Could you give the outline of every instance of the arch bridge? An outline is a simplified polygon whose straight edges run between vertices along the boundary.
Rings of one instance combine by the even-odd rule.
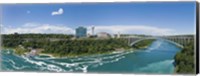
[[[182,48],[184,48],[184,46],[185,46],[191,42],[194,41],[194,37],[192,36],[154,36],[156,37],[152,36],[148,36],[150,37],[124,37],[122,38],[127,40],[128,45],[132,46],[137,43],[144,40],[151,39],[160,39],[165,40],[178,46]]]

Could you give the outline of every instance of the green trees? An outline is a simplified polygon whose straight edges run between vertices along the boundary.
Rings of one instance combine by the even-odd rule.
[[[194,43],[192,42],[190,43],[186,46],[179,52],[178,52],[174,58],[175,60],[176,71],[177,73],[190,74],[195,73],[195,69],[194,66],[195,68],[194,57]]]
[[[110,39],[100,40],[88,39],[84,39],[82,40],[66,40],[60,41],[48,42],[49,45],[44,48],[46,50],[42,52],[45,53],[47,53],[54,54],[58,56],[61,56],[76,55],[93,54],[103,53],[113,51],[117,48],[132,48],[128,46],[125,40],[121,39]]]
[[[155,42],[155,39],[146,39],[148,40],[143,40],[139,42],[132,46],[134,46],[134,47],[139,49],[148,47],[154,40]]]
[[[74,37],[71,35],[57,34],[8,34],[6,35],[2,35],[2,42],[4,43],[2,43],[4,47],[17,47],[19,45],[23,45],[21,44],[26,45],[31,45],[38,42],[42,42],[42,43],[47,41],[48,40],[62,39],[60,40],[64,39],[68,39]],[[36,46],[38,45],[33,45]]]
[[[18,49],[19,44],[20,45],[27,49],[30,47],[33,48],[40,48],[45,50],[41,52],[45,53],[52,54],[56,56],[73,56],[78,55],[93,54],[97,54],[109,52],[113,51],[116,49],[122,48],[126,49],[131,48],[127,43],[127,40],[119,39],[97,39],[93,38],[79,39],[72,40],[71,37],[73,36],[69,35],[65,35],[49,34],[12,34],[10,35],[3,35],[3,46],[6,47],[14,48]],[[18,51],[20,54],[24,51]]]

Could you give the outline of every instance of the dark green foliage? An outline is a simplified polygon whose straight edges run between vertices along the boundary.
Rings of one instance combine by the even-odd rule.
[[[19,34],[15,35],[11,34],[13,35],[3,35],[3,46],[5,47],[16,48],[20,45],[24,47],[22,48],[28,49],[29,47],[34,48],[38,48],[43,49],[45,50],[41,52],[45,53],[52,54],[56,56],[65,56],[74,55],[72,56],[79,55],[104,53],[113,51],[117,49],[128,49],[132,47],[128,46],[127,40],[121,39],[97,39],[93,38],[79,39],[74,39],[70,38],[73,36],[65,35],[50,34],[52,35],[46,34]],[[21,52],[20,53],[21,55]]]
[[[117,48],[130,48],[125,41],[126,40],[118,39],[108,39],[100,40],[88,39],[85,39],[81,40],[67,40],[51,42],[46,43],[49,45],[45,46],[44,46],[45,51],[42,52],[44,53],[48,53],[55,54],[61,56],[73,55],[88,54],[103,53],[113,51]]]
[[[2,40],[3,40],[2,42],[4,43],[2,43],[4,47],[17,47],[18,45],[22,45],[22,44],[26,45],[30,45],[31,42],[32,44],[39,41],[43,43],[42,41],[47,40],[45,41],[49,40],[62,39],[60,40],[64,39],[68,39],[74,37],[71,35],[57,34],[11,34],[7,35],[2,35]],[[35,45],[33,46],[38,46],[36,45]],[[28,42],[30,43],[25,43]]]
[[[58,34],[8,34],[6,35],[2,35],[3,38],[8,39],[17,39],[15,38],[19,39],[23,38],[24,39],[30,39],[28,38],[33,39],[41,39],[54,38],[61,38],[59,39],[66,38],[71,38],[74,36],[72,35]]]
[[[155,41],[155,39],[146,39],[148,40],[143,40],[139,42],[132,46],[139,49],[141,48],[145,48],[149,46],[151,44],[152,44],[153,41]]]
[[[192,42],[188,44],[187,43],[187,47],[186,45],[180,52],[178,52],[174,58],[175,58],[175,60],[176,66],[175,64],[176,68],[176,72],[179,73],[186,74],[190,74],[195,73],[195,69],[194,66],[195,68],[194,57],[194,43]]]

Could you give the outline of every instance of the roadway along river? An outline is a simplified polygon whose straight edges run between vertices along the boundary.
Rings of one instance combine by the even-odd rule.
[[[173,73],[174,69],[173,62],[174,62],[173,58],[177,52],[181,50],[180,48],[176,47],[176,45],[175,45],[163,40],[156,40],[146,49],[142,49],[133,51],[125,52],[116,52],[111,54],[94,56],[88,56],[73,58],[55,58],[43,55],[44,56],[36,56],[32,58],[28,58],[24,56],[16,56],[18,55],[12,53],[12,51],[2,51],[2,71],[30,71],[51,72],[80,72],[109,73],[148,73],[159,74],[157,73],[165,74],[169,74]]]

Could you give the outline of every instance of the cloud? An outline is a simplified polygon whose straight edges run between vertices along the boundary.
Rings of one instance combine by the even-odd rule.
[[[3,27],[2,32],[4,34],[11,34],[16,32],[19,33],[51,33],[58,34],[56,33],[68,34],[72,34],[76,32],[72,29],[66,26],[61,25],[57,25],[43,24],[31,23],[27,23],[19,27],[13,27],[11,26]]]
[[[2,23],[1,25],[0,23],[0,27],[3,27]]]
[[[119,32],[122,34],[140,34],[157,35],[170,35],[177,34],[173,29],[165,28],[156,27],[152,26],[136,25],[111,25],[107,26],[103,25],[97,25],[99,26],[95,26],[95,32],[96,34],[100,32],[106,32],[112,34],[117,34]],[[17,27],[7,26],[2,28],[2,33],[5,34],[16,33],[14,32],[23,33],[53,33],[58,34],[56,33],[69,34],[75,34],[75,29],[67,26],[65,25],[57,25],[45,24],[31,23],[27,23],[19,27]],[[88,30],[87,32],[91,34],[91,27],[93,26],[86,26],[87,30]]]
[[[58,11],[54,11],[50,14],[53,16],[56,15],[60,15],[64,13],[64,10],[61,8],[60,7]]]
[[[25,12],[28,14],[30,14],[32,12],[28,10],[28,11]]]
[[[175,31],[173,29],[165,28],[161,28],[152,26],[136,25],[114,25],[108,26],[102,25],[104,26],[95,26],[95,33],[101,32],[104,31],[102,32],[107,32],[113,34],[117,34],[118,32],[126,34],[142,34],[157,35],[167,35],[174,34]],[[90,27],[86,27],[88,28],[88,32],[91,33],[91,27],[93,26],[88,26]]]

